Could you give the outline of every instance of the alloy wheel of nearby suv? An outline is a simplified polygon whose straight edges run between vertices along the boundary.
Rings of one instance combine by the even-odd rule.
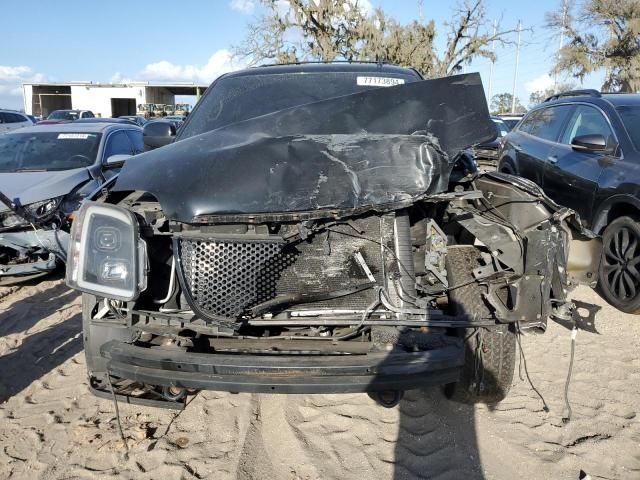
[[[600,290],[607,301],[620,310],[629,313],[636,313],[640,311],[640,224],[636,219],[625,216],[617,219],[607,226],[603,235],[603,251],[600,269]]]

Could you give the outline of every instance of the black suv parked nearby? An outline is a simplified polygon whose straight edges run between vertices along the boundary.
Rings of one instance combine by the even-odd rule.
[[[67,284],[83,292],[83,335],[91,388],[98,396],[114,393],[126,401],[179,406],[190,389],[280,393],[391,391],[378,397],[388,407],[400,398],[400,391],[430,384],[446,384],[448,396],[463,401],[499,402],[506,395],[514,372],[517,329],[544,329],[549,316],[571,314],[572,302],[563,300],[578,280],[595,277],[600,243],[589,240],[569,209],[559,207],[530,182],[504,174],[467,175],[455,168],[462,152],[495,136],[479,75],[470,74],[425,81],[415,70],[376,64],[314,64],[261,67],[224,75],[213,83],[179,131],[169,122],[148,122],[143,131],[146,147],[162,146],[127,162],[114,186],[92,202],[85,202],[74,223],[67,272]]]
[[[578,212],[587,227],[603,237],[603,253],[600,269],[600,290],[605,299],[621,310],[632,313],[640,311],[640,193],[640,94],[606,94],[591,90],[579,90],[553,96],[527,114],[520,124],[507,136],[500,154],[499,171],[519,175],[534,181],[555,201]]]

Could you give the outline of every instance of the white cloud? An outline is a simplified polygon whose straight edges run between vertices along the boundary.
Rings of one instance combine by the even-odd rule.
[[[140,71],[132,77],[126,76],[120,72],[115,72],[108,82],[117,84],[121,83],[128,84],[136,81],[183,82],[190,82],[208,84],[221,75],[228,72],[247,67],[245,62],[234,60],[230,51],[226,49],[222,49],[213,53],[206,63],[202,65],[176,64],[166,60],[162,60],[157,62],[148,64]]]
[[[196,82],[209,83],[219,76],[230,71],[239,69],[244,67],[244,64],[233,60],[231,52],[225,49],[222,49],[217,51],[211,56],[206,64],[201,66],[195,65],[185,65],[175,64],[165,60],[146,65],[139,77],[145,80],[170,81],[191,81]]]
[[[256,5],[254,0],[231,0],[230,5],[231,9],[241,13],[249,15],[253,13]]]
[[[110,78],[109,83],[114,84],[125,84],[132,83],[133,80],[129,78],[123,76],[120,72],[117,72]]]
[[[206,64],[201,66],[195,65],[178,65],[165,60],[155,63],[151,63],[144,68],[138,77],[143,80],[159,80],[172,82],[185,81],[200,82],[209,83],[224,73],[244,67],[244,65],[238,62],[234,62],[230,51],[226,49],[222,49],[215,52],[209,59]]]
[[[523,84],[527,93],[531,93],[539,91],[543,91],[549,88],[553,87],[554,83],[553,79],[547,74],[543,74]]]
[[[34,72],[29,66],[14,66],[0,65],[0,107],[13,108],[22,108],[22,84],[26,82],[41,82],[46,81],[46,77],[42,74]]]

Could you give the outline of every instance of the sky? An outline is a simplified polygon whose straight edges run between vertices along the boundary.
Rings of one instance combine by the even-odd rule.
[[[3,45],[0,51],[0,108],[23,108],[22,82],[49,82],[90,81],[106,83],[133,80],[210,82],[222,73],[243,67],[242,61],[231,56],[232,47],[240,43],[247,32],[247,25],[260,11],[257,0],[184,0],[180,2],[164,0],[2,0]],[[516,94],[526,107],[530,93],[552,85],[553,81],[548,75],[560,40],[544,27],[544,13],[557,8],[561,0],[486,0],[488,19],[499,21],[502,29],[515,28],[519,19],[524,22]],[[438,27],[440,46],[445,38],[445,24],[452,16],[453,1],[423,0],[421,10],[416,0],[358,0],[364,9],[378,7],[404,24],[420,17],[420,11],[424,20],[434,19]],[[498,58],[493,70],[493,94],[512,91],[516,57],[515,45],[496,49]],[[486,92],[489,86],[490,61],[478,58],[465,72],[480,71]],[[583,88],[600,88],[604,71],[584,79]]]

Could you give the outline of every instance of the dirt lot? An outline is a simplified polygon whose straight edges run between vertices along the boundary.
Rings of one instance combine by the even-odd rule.
[[[570,331],[554,323],[544,336],[526,336],[522,340],[531,377],[550,407],[549,413],[527,382],[516,376],[510,397],[493,410],[484,406],[470,407],[445,401],[438,388],[408,392],[400,406],[390,410],[378,406],[366,395],[309,395],[293,396],[234,394],[206,392],[196,395],[183,413],[141,407],[121,406],[123,425],[132,452],[127,460],[117,433],[112,402],[95,398],[87,392],[81,337],[80,298],[57,278],[21,288],[0,290],[0,402],[0,474],[0,478],[113,478],[318,479],[405,478],[578,479],[581,469],[594,478],[640,478],[640,318],[622,314],[602,302],[588,288],[575,291],[574,298],[602,305],[594,324],[599,333],[580,331],[577,337],[576,362],[570,392],[574,419],[563,425],[563,391],[570,353]]]

